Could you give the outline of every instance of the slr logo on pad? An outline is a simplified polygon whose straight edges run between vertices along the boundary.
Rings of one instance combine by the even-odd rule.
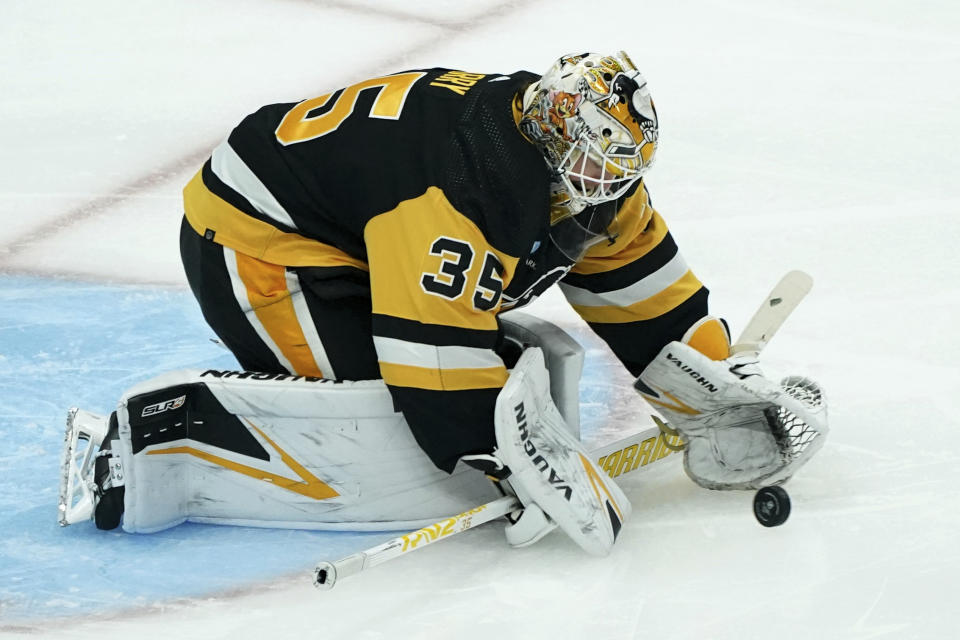
[[[186,394],[177,398],[154,404],[146,406],[142,411],[141,417],[147,417],[159,414],[168,411],[178,409],[184,405],[186,398]]]

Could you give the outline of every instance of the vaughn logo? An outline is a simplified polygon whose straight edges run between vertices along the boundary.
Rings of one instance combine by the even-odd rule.
[[[177,398],[154,404],[146,406],[142,411],[141,417],[147,417],[159,414],[168,411],[178,409],[184,405],[186,398],[186,394]]]
[[[235,371],[207,370],[202,373],[200,377],[212,377],[220,379],[246,379],[257,380],[292,381],[305,380],[308,382],[333,382],[332,380],[318,377],[296,375],[277,373],[264,373],[248,371]]]
[[[538,453],[536,447],[530,439],[527,427],[524,404],[522,402],[515,406],[515,414],[524,450],[535,466],[543,473],[547,476],[549,484],[562,493],[567,501],[570,501],[572,496],[572,490],[565,480],[560,477],[543,456]]]
[[[696,380],[699,384],[712,393],[718,392],[718,388],[710,382],[694,369],[689,366],[684,364],[680,359],[676,357],[671,353],[666,353],[666,359],[676,365],[681,371],[686,373]]]

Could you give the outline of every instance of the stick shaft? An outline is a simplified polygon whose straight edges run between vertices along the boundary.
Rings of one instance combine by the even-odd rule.
[[[434,543],[440,540],[497,519],[523,507],[514,496],[505,496],[465,512],[439,521],[433,524],[333,562],[319,562],[314,571],[314,585],[319,589],[330,589],[340,580]],[[599,461],[602,469],[604,460],[610,460],[609,468],[611,475],[640,471],[663,459],[672,452],[658,440],[664,437],[655,426],[605,445],[591,452],[591,458]]]
[[[759,353],[766,345],[788,317],[812,288],[813,282],[812,277],[802,271],[796,270],[787,273],[774,287],[748,323],[731,349],[734,354],[747,351]]]
[[[499,518],[523,507],[514,496],[505,496],[407,534],[402,535],[367,550],[356,553],[334,562],[320,562],[315,569],[314,586],[323,589],[332,588],[338,579],[355,574],[431,544],[437,541]]]

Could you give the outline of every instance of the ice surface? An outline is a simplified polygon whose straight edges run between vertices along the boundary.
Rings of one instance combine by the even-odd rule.
[[[0,435],[6,447],[0,458],[0,637],[240,638],[285,637],[430,638],[953,638],[960,621],[952,594],[960,565],[957,487],[960,283],[960,154],[960,87],[953,79],[960,56],[960,8],[944,2],[711,0],[603,5],[569,1],[287,2],[11,2],[4,3],[0,34]],[[676,462],[623,483],[636,513],[609,559],[587,558],[558,533],[525,550],[508,550],[498,524],[488,525],[370,571],[321,594],[308,584],[311,565],[378,542],[385,537],[186,525],[152,537],[99,532],[90,525],[56,526],[57,468],[68,406],[107,412],[124,388],[170,368],[231,364],[231,357],[214,345],[184,284],[175,244],[181,186],[240,117],[264,103],[304,98],[373,74],[435,64],[481,71],[543,70],[561,52],[621,48],[628,50],[649,80],[662,122],[662,151],[646,182],[688,260],[711,289],[712,308],[739,329],[780,274],[797,267],[814,275],[815,289],[768,348],[764,362],[772,372],[809,374],[822,382],[830,398],[832,433],[823,451],[788,486],[795,506],[788,524],[768,531],[752,521],[749,494],[705,492],[686,479]],[[565,326],[589,347],[581,397],[585,438],[596,445],[649,424],[645,407],[630,391],[628,378],[553,290],[530,309]]]

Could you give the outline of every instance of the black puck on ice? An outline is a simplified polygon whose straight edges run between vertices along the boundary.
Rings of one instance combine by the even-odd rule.
[[[754,498],[754,514],[759,523],[766,527],[773,527],[781,525],[788,519],[791,509],[791,503],[788,493],[781,486],[768,486],[758,490]]]

